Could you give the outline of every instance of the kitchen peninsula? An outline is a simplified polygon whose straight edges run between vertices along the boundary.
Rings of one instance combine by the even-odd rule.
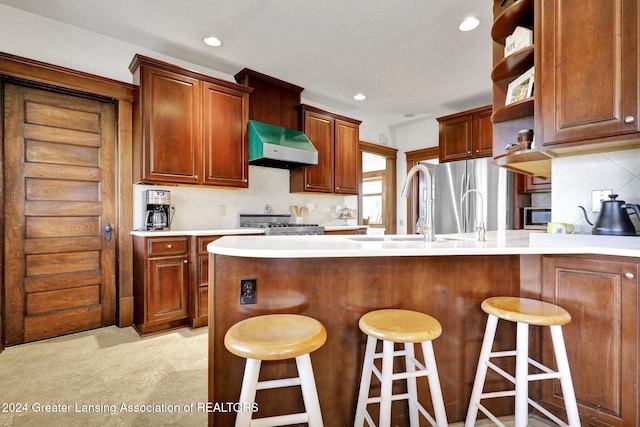
[[[638,343],[638,272],[640,264],[640,239],[604,236],[528,234],[522,231],[488,232],[487,242],[475,242],[475,235],[449,236],[433,242],[426,242],[417,236],[257,236],[222,237],[209,245],[209,400],[213,402],[235,402],[239,395],[244,361],[228,352],[222,343],[226,330],[240,319],[268,313],[298,313],[314,317],[324,324],[328,332],[327,343],[311,355],[326,425],[341,426],[352,424],[366,338],[358,328],[358,318],[370,310],[393,307],[421,311],[436,317],[443,325],[443,335],[433,342],[449,423],[462,421],[466,413],[486,319],[480,308],[481,301],[489,296],[510,295],[543,299],[562,305],[572,314],[573,320],[564,330],[582,418],[608,422],[612,425],[637,425]],[[259,417],[300,410],[301,400],[298,388],[277,391],[277,399],[258,393]],[[256,278],[257,304],[240,305],[240,281],[244,278]],[[294,364],[270,363],[263,367],[264,378],[295,374]],[[500,329],[494,349],[514,347],[515,330],[507,325]],[[543,386],[536,396],[553,410],[561,406],[555,388]],[[547,363],[550,356],[545,338],[535,334],[532,357]],[[233,413],[210,413],[209,425],[232,425]],[[494,413],[505,415],[513,412],[511,402],[492,402]],[[395,413],[395,424],[404,425],[406,416],[400,406]],[[603,343],[602,337],[612,337]]]

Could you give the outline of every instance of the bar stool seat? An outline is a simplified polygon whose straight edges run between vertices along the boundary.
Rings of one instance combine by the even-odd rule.
[[[248,318],[233,325],[225,334],[224,345],[231,353],[247,359],[239,402],[241,410],[237,412],[235,427],[262,426],[276,426],[306,423],[311,427],[319,427],[323,426],[316,386],[309,354],[318,349],[326,342],[327,334],[325,327],[318,321],[306,316],[291,314],[272,314]],[[301,385],[305,409],[304,413],[268,417],[252,420],[252,414],[255,407],[255,396],[257,390],[269,389]],[[261,361],[270,361],[291,359],[295,358],[299,377],[264,381],[258,381]]]
[[[434,318],[426,314],[414,311],[397,309],[383,309],[367,313],[359,319],[360,330],[368,336],[354,426],[363,426],[365,419],[370,426],[376,426],[367,409],[367,404],[380,403],[379,427],[388,427],[391,423],[391,403],[395,400],[407,400],[409,405],[410,426],[419,426],[419,412],[434,426],[442,427],[447,425],[446,414],[441,391],[432,343],[442,332],[441,324]],[[435,415],[435,420],[418,401],[416,377],[427,376]],[[380,397],[369,397],[372,372],[381,381]],[[392,384],[393,380],[407,380],[407,393],[392,395]],[[393,373],[393,358],[404,355],[406,372]],[[424,365],[415,358],[414,344],[421,344],[424,360]],[[378,340],[382,341],[383,353],[375,353]],[[395,343],[404,343],[404,351],[395,351]],[[375,359],[382,359],[382,371],[375,364]]]
[[[465,427],[475,426],[478,410],[482,412],[497,425],[504,426],[486,407],[481,404],[481,400],[490,398],[515,397],[515,427],[525,427],[528,421],[528,405],[532,406],[559,425],[580,426],[579,416],[561,327],[571,321],[571,315],[561,307],[547,302],[525,298],[500,296],[485,299],[480,306],[488,315],[487,323],[469,406],[465,423]],[[568,419],[568,425],[539,404],[528,397],[528,382],[559,378]],[[529,325],[549,327],[557,366],[557,372],[528,357],[528,343]],[[516,349],[512,351],[491,352],[499,319],[517,323]],[[482,393],[488,368],[492,370],[515,385],[515,389]],[[515,376],[508,373],[489,360],[493,358],[514,356],[516,360]],[[533,366],[543,373],[529,374],[529,365]]]

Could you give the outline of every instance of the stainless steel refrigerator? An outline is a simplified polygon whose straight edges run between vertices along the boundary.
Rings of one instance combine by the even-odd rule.
[[[434,230],[436,234],[467,233],[473,232],[480,221],[484,221],[487,231],[512,228],[513,220],[513,172],[497,167],[491,163],[491,158],[480,158],[482,159],[467,160],[444,163],[435,166],[434,191]],[[468,192],[468,194],[463,199],[463,195]]]

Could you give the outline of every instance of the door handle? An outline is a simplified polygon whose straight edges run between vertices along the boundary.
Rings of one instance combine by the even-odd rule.
[[[112,228],[109,222],[104,227],[104,237],[107,242],[110,242],[112,237]]]

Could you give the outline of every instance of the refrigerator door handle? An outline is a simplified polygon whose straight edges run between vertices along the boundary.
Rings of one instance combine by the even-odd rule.
[[[467,186],[466,182],[468,174],[464,173],[461,176],[461,183],[459,195],[460,199],[460,231],[464,232],[466,229],[466,225],[467,215],[466,210],[463,203],[462,197],[466,190],[465,190]]]

